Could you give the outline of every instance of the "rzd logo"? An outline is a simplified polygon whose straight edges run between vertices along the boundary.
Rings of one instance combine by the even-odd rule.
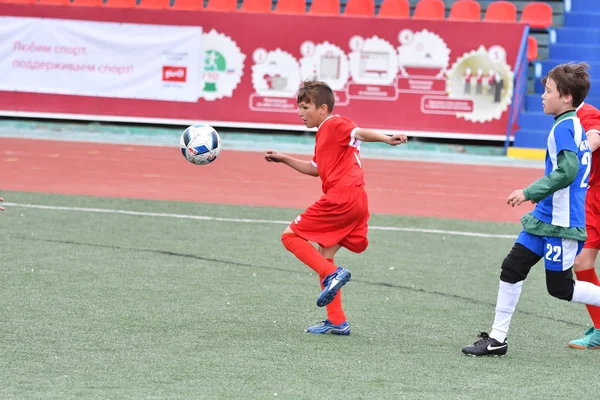
[[[170,82],[186,82],[187,71],[187,67],[167,66],[163,66],[162,73],[162,80]]]

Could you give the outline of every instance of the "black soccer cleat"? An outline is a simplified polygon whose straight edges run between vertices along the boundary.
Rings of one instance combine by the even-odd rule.
[[[463,347],[462,351],[465,355],[472,356],[502,356],[507,353],[508,345],[506,340],[502,343],[492,338],[485,332],[480,332],[479,336],[481,339],[471,345]]]

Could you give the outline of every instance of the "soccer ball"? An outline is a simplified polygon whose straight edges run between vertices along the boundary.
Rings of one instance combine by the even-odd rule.
[[[180,147],[182,155],[190,162],[197,165],[205,165],[214,161],[220,155],[221,143],[220,137],[215,129],[208,125],[202,124],[195,124],[188,127],[183,133],[180,140]]]

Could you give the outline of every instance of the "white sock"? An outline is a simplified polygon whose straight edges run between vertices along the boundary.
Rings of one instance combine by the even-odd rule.
[[[587,305],[600,306],[600,287],[593,284],[589,282],[576,280],[575,283],[573,296],[571,302],[576,303],[582,303]]]
[[[514,284],[500,281],[495,312],[495,317],[490,337],[502,343],[506,340],[507,335],[512,316],[515,310],[521,293],[523,281]]]

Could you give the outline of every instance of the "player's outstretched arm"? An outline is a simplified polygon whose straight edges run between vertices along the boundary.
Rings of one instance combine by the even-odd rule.
[[[319,176],[318,169],[313,165],[311,161],[300,160],[273,150],[267,150],[265,154],[265,160],[268,162],[272,162],[283,163],[287,165],[297,171],[304,174],[317,177]]]
[[[357,128],[354,132],[354,138],[363,142],[382,142],[394,146],[408,142],[407,136],[403,134],[395,134],[391,136],[386,135],[372,130]]]
[[[600,131],[596,130],[597,129],[593,129],[587,132],[587,139],[590,147],[590,151],[593,152],[600,147]]]
[[[549,174],[537,180],[528,186],[526,189],[514,191],[507,199],[507,203],[512,206],[519,205],[527,200],[536,203],[559,190],[567,187],[573,183],[576,179],[579,167],[579,161],[577,156],[574,152],[563,150],[557,155],[557,168]]]

